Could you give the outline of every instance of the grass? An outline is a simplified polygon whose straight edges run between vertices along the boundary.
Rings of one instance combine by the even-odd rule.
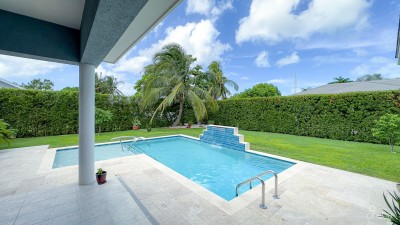
[[[110,142],[112,138],[120,136],[130,136],[151,137],[168,135],[179,134],[183,134],[191,136],[197,137],[201,134],[203,129],[198,128],[196,129],[187,129],[159,128],[153,128],[151,132],[147,132],[145,129],[135,130],[136,131],[131,130],[125,131],[111,132],[101,133],[100,135],[96,134],[95,139],[95,143]],[[32,146],[45,145],[50,145],[50,148],[54,148],[61,147],[78,145],[79,138],[77,134],[72,134],[70,135],[51,136],[43,137],[23,138],[19,138],[12,141],[10,147],[6,144],[0,144],[0,150],[10,148],[16,148]]]
[[[393,181],[400,182],[400,153],[390,153],[389,145],[384,145],[353,142],[298,136],[272,133],[248,131],[240,131],[245,137],[245,141],[250,142],[252,150],[278,155],[298,160],[340,169],[371,176]],[[154,128],[150,133],[145,130],[112,132],[96,135],[96,143],[109,142],[111,138],[121,136],[139,136],[148,137],[178,134],[182,134],[197,137],[201,134],[203,129],[199,128],[186,129]],[[50,145],[51,148],[58,147],[70,146],[78,144],[78,135],[67,135],[46,137],[24,138],[13,140],[10,146],[4,144],[0,145],[0,149],[24,147],[42,145]]]

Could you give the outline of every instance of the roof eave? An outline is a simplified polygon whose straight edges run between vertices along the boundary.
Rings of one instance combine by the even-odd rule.
[[[103,61],[110,63],[115,63],[119,61],[124,55],[155,27],[174,9],[184,0],[165,0],[161,1],[155,0],[149,0],[148,2],[139,13],[118,41],[107,55]]]

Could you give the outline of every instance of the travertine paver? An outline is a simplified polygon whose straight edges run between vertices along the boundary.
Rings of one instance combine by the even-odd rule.
[[[260,209],[260,187],[255,188],[236,199],[228,203],[196,184],[150,158],[144,155],[139,155],[104,161],[96,164],[108,171],[108,182],[101,186],[96,185],[80,186],[76,183],[78,175],[76,166],[62,168],[53,170],[46,167],[44,162],[48,156],[47,145],[30,148],[0,151],[0,224],[151,224],[146,216],[119,180],[123,180],[147,211],[161,224],[305,224],[391,224],[381,218],[377,217],[386,206],[382,198],[382,193],[387,190],[395,190],[395,183],[383,180],[321,166],[300,162],[292,168],[280,174],[279,193],[281,199],[272,199],[273,189],[273,181],[267,181],[267,209]],[[118,175],[118,179],[113,176]]]

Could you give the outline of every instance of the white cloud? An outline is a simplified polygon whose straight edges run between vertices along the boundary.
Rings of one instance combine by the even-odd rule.
[[[206,67],[214,60],[222,60],[221,56],[227,51],[231,49],[230,45],[225,43],[221,43],[218,39],[220,33],[214,26],[210,20],[202,20],[197,23],[187,23],[183,25],[175,27],[168,27],[165,32],[166,37],[153,44],[148,48],[140,50],[136,56],[128,57],[129,53],[127,54],[115,65],[103,63],[95,70],[104,74],[115,76],[126,84],[121,87],[124,94],[129,95],[134,93],[133,83],[128,81],[133,79],[131,75],[137,76],[142,74],[145,66],[151,63],[155,53],[161,49],[164,45],[172,43],[178,43],[190,54],[198,60],[194,64],[200,64]]]
[[[293,81],[289,80],[281,79],[273,79],[268,81],[267,82],[267,83],[274,84],[286,84]]]
[[[236,33],[236,42],[240,43],[248,41],[263,41],[269,43],[273,43],[281,41],[300,38],[305,39],[316,33],[331,33],[339,29],[350,27],[360,28],[365,26],[368,22],[367,10],[371,5],[371,1],[367,0],[336,0],[333,4],[331,0],[314,0],[310,1],[306,9],[298,13],[294,13],[295,9],[299,10],[301,0],[253,0],[250,9],[249,16],[242,18],[239,23],[239,27]]]
[[[280,59],[281,60],[278,60],[276,64],[277,64],[278,67],[282,67],[287,65],[294,64],[298,63],[300,61],[300,57],[297,54],[297,52],[295,52],[290,55]]]
[[[250,78],[246,76],[243,76],[239,79],[245,80],[249,80]]]
[[[371,55],[383,53],[393,53],[393,45],[397,37],[397,28],[392,27],[390,28],[382,28],[382,30],[370,29],[364,32],[360,33],[349,32],[339,33],[334,36],[328,36],[320,37],[316,39],[297,41],[295,48],[301,50],[319,49],[338,50],[350,50],[360,54],[359,56]]]
[[[270,64],[268,60],[269,56],[268,57],[268,52],[266,51],[261,51],[259,55],[257,57],[254,62],[256,66],[261,68],[270,67]]]
[[[214,2],[213,0],[188,0],[187,3],[186,10],[185,8],[186,14],[196,14],[194,13],[206,15],[209,14],[213,6]]]
[[[200,64],[206,66],[214,60],[222,60],[221,55],[232,48],[230,45],[225,43],[221,43],[218,39],[220,33],[214,26],[210,20],[202,20],[197,23],[189,23],[173,28],[169,26],[166,30],[166,37],[163,39],[155,43],[150,47],[139,51],[139,55],[130,58],[126,57],[122,58],[115,66],[113,70],[115,72],[121,72],[132,73],[138,75],[142,72],[144,67],[151,62],[154,54],[161,49],[164,45],[172,43],[178,43],[190,54],[197,59],[196,64]]]
[[[187,15],[192,14],[199,14],[204,15],[208,17],[213,21],[216,21],[219,17],[224,11],[233,9],[233,6],[232,1],[234,0],[218,0],[220,1],[212,0],[188,0],[187,5],[185,11]]]
[[[136,74],[140,74],[143,70],[146,64],[149,64],[151,60],[151,57],[145,56],[138,56],[130,58],[129,59],[126,57],[121,58],[119,62],[116,65],[113,70],[115,72],[126,72]]]
[[[55,70],[61,70],[64,66],[63,64],[57,63],[38,60],[24,58],[2,55],[0,55],[0,77],[32,77],[36,75],[44,75],[49,73]]]
[[[319,66],[323,64],[327,64],[346,63],[355,63],[360,62],[364,60],[359,54],[362,54],[362,52],[356,52],[358,53],[353,52],[352,54],[336,54],[318,55],[313,57],[312,60],[313,61],[316,63],[316,66]]]
[[[353,49],[353,52],[358,56],[363,57],[361,56],[366,56],[368,55],[368,51],[364,49],[359,48],[357,49]]]
[[[382,57],[378,56],[379,57],[374,57],[370,58],[367,62],[360,64],[354,68],[352,69],[350,73],[355,77],[364,76],[362,75],[369,74],[378,73],[382,75],[383,77],[388,78],[399,78],[400,76],[400,67],[397,63],[397,59],[394,59]]]

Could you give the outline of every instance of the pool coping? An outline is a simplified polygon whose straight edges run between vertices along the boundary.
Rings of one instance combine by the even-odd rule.
[[[261,185],[256,186],[237,197],[229,201],[228,201],[202,186],[180,174],[172,169],[152,158],[144,154],[136,154],[138,155],[124,156],[106,160],[96,161],[95,164],[118,162],[122,159],[126,159],[127,160],[139,157],[143,160],[147,161],[151,166],[159,170],[166,175],[172,178],[193,192],[229,215],[233,215],[240,210],[246,207],[253,202],[257,200],[261,200]],[[278,191],[279,189],[279,184],[281,184],[294,175],[300,168],[305,167],[307,163],[300,161],[284,157],[251,150],[246,150],[246,152],[289,162],[295,164],[278,174]],[[57,150],[65,150],[79,147],[77,146],[67,146],[69,147],[55,148],[51,148],[47,150],[43,157],[37,173],[47,173],[53,171],[58,171],[69,168],[78,168],[78,165],[74,165],[56,168],[52,168]],[[267,194],[274,189],[274,179],[271,178],[265,181],[266,202],[273,198]],[[146,138],[144,139],[157,139],[173,137],[183,137],[199,141],[201,139],[190,136],[181,134],[177,134],[175,135],[169,135]],[[95,144],[95,146],[119,143],[119,141],[115,141],[111,142],[107,142]],[[273,199],[273,201],[279,201],[279,199]],[[132,140],[121,141],[124,142],[128,142]],[[114,172],[118,175],[118,170]]]

